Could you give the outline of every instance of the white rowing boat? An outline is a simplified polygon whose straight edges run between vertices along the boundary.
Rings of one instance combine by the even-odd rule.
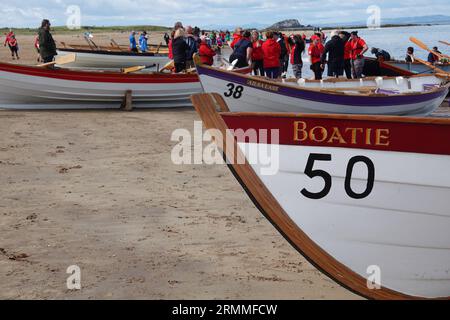
[[[74,49],[58,49],[58,55],[76,54],[76,59],[71,63],[63,65],[64,67],[71,68],[88,68],[111,69],[117,69],[138,66],[149,66],[154,65],[153,69],[157,69],[158,67],[162,67],[168,63],[169,59],[167,54],[147,53],[133,53],[129,52],[92,50]]]
[[[164,73],[142,74],[124,74],[117,72],[91,72],[60,69],[49,69],[0,63],[0,108],[17,109],[79,109],[102,108],[120,108],[127,91],[131,91],[134,107],[139,108],[172,107],[187,106],[191,105],[189,98],[192,94],[201,92],[201,88],[197,74],[169,74]]]
[[[416,118],[408,117],[272,113],[231,113],[219,94],[203,94],[192,97],[194,106],[213,137],[214,141],[225,155],[231,169],[256,205],[293,246],[318,268],[342,285],[363,296],[377,299],[450,298],[450,143],[450,118]]]
[[[205,92],[215,92],[221,94],[232,111],[263,112],[288,112],[321,113],[391,115],[403,115],[418,116],[430,114],[440,106],[448,93],[449,87],[448,81],[433,75],[415,76],[410,78],[398,77],[375,77],[356,80],[338,79],[329,79],[321,81],[312,81],[301,79],[297,82],[268,80],[267,78],[233,73],[223,69],[197,64],[197,70]]]

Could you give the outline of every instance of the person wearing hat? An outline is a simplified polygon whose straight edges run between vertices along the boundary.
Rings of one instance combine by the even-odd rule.
[[[363,71],[365,62],[364,53],[368,51],[368,47],[366,43],[363,39],[359,37],[357,31],[351,32],[351,37],[350,44],[351,48],[352,66],[353,78],[357,79],[362,78]]]
[[[201,43],[200,44],[199,49],[199,53],[200,59],[202,63],[207,65],[212,66],[214,62],[214,57],[217,53],[208,45],[207,41],[207,37],[203,34],[200,38]]]
[[[322,79],[322,75],[324,70],[321,62],[322,56],[324,52],[324,47],[321,41],[321,37],[317,35],[313,35],[311,38],[312,43],[311,44],[308,51],[309,55],[310,55],[311,69],[314,73],[315,77],[315,80],[320,80]]]
[[[429,53],[427,61],[430,63],[435,64],[437,62],[439,62],[439,56],[434,53],[441,54],[441,53],[438,49],[438,47],[433,47],[433,48],[432,52]]]

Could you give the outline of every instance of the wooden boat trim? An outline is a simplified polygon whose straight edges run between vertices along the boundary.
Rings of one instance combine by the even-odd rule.
[[[225,141],[218,140],[216,145],[225,147],[221,150],[225,158],[229,155],[234,155],[234,159],[228,159],[230,169],[254,203],[263,214],[294,248],[298,251],[311,263],[329,277],[344,287],[361,296],[372,299],[393,299],[397,300],[414,299],[422,299],[424,298],[407,295],[384,287],[377,290],[368,289],[366,279],[356,273],[332,257],[307,236],[292,220],[265,186],[248,162],[237,162],[236,159],[246,159],[240,150],[234,137],[229,137],[230,133],[220,113],[228,110],[225,102],[219,94],[195,94],[191,99],[197,112],[208,129],[216,129],[220,131]],[[399,122],[401,117],[387,117],[386,122],[395,119]],[[358,119],[372,118],[367,116],[359,116]],[[323,117],[337,117],[332,115],[319,115]],[[227,145],[226,141],[233,141],[233,145]],[[450,297],[443,297],[437,299],[450,299]],[[240,113],[235,116],[244,115],[246,113]],[[301,115],[308,117],[313,117],[313,115]],[[290,117],[299,116],[291,114]],[[403,121],[409,121],[406,117]],[[385,117],[375,117],[379,119]]]
[[[98,50],[80,49],[76,49],[58,48],[57,50],[62,52],[79,53],[85,54],[106,55],[120,56],[141,57],[164,57],[168,55],[169,54],[163,53],[146,52],[144,53],[137,53],[126,51],[118,51]]]

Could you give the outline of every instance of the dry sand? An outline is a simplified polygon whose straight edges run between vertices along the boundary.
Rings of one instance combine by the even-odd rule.
[[[172,131],[178,128],[192,129],[194,120],[200,120],[192,108],[172,110],[153,110],[128,113],[116,111],[62,112],[26,112],[0,111],[0,298],[13,299],[283,299],[355,299],[359,298],[333,282],[314,268],[287,243],[253,205],[240,186],[225,166],[175,166],[169,156],[175,142],[170,141]],[[82,290],[70,292],[66,287],[66,269],[72,265],[79,265],[82,275]],[[33,36],[18,36],[22,59],[20,63],[34,64]],[[0,61],[10,61],[7,48],[0,48]],[[56,35],[55,39],[70,42],[78,37]],[[126,35],[113,35],[125,44]]]

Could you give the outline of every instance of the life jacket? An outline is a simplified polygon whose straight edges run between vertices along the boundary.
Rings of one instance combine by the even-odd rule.
[[[344,52],[344,60],[348,60],[352,58],[352,50],[350,41],[348,41],[345,43]]]
[[[356,40],[352,40],[350,41],[351,47],[351,58],[354,60],[356,60],[361,54],[363,50],[365,45],[366,45],[365,41],[361,38],[357,38]]]
[[[168,48],[169,53],[168,54],[169,59],[173,60],[173,48],[172,43],[173,45],[173,39],[171,39],[173,38],[169,39]]]
[[[262,49],[263,41],[259,40],[258,40],[254,42],[253,43],[252,61],[262,61],[264,58],[264,53]]]

